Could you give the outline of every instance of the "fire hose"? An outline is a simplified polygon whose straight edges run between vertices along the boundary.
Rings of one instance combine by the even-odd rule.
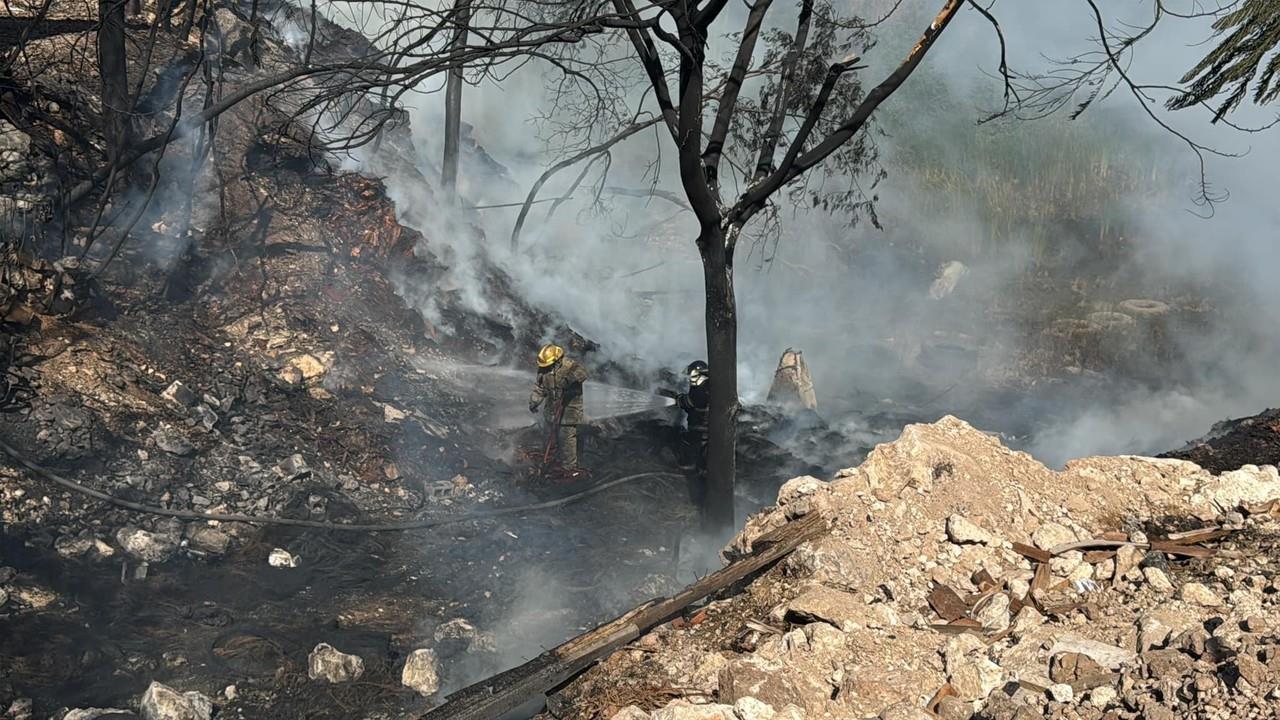
[[[565,410],[565,405],[563,401],[563,397],[558,397],[555,411],[552,422],[547,429],[547,438],[544,448],[544,453],[541,466],[544,470],[550,462],[550,460],[557,447],[560,428]]]
[[[179,519],[304,527],[328,530],[359,532],[391,532],[433,528],[448,525],[564,506],[620,485],[644,479],[681,477],[671,472],[644,472],[610,480],[560,498],[536,503],[476,511],[446,518],[423,519],[383,524],[344,524],[310,520],[234,514],[221,514],[169,509],[133,502],[89,487],[67,478],[32,461],[1,440],[0,448],[16,462],[32,472],[69,490],[131,511]]]

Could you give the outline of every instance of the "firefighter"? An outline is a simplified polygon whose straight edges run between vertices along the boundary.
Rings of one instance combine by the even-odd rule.
[[[686,369],[689,387],[687,392],[678,394],[675,399],[677,404],[686,414],[686,426],[682,440],[682,467],[693,472],[690,476],[689,491],[691,501],[699,508],[703,507],[706,491],[706,466],[708,441],[708,416],[710,400],[710,375],[708,363],[700,360],[689,364]]]
[[[568,475],[575,476],[582,472],[578,466],[578,427],[584,419],[583,383],[589,378],[586,368],[566,356],[563,347],[552,344],[542,346],[537,358],[538,372],[529,401],[530,412],[543,411],[548,435],[555,438],[562,468]]]

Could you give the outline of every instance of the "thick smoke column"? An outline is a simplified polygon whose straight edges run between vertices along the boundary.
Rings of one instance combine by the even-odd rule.
[[[737,278],[740,307],[740,383],[746,400],[762,400],[780,350],[791,345],[805,349],[828,416],[913,408],[923,415],[984,410],[977,422],[1035,419],[1039,427],[1028,446],[1049,463],[1093,452],[1152,452],[1172,447],[1224,416],[1255,412],[1279,391],[1265,360],[1280,341],[1275,329],[1244,309],[1275,306],[1276,292],[1262,268],[1274,267],[1275,251],[1265,235],[1276,214],[1259,190],[1274,138],[1210,126],[1201,112],[1155,113],[1199,142],[1234,153],[1254,146],[1245,158],[1208,158],[1207,177],[1233,193],[1210,220],[1195,219],[1193,199],[1198,170],[1186,144],[1158,127],[1126,89],[1117,90],[1069,127],[1130,149],[1135,157],[1159,158],[1150,174],[1170,191],[1117,201],[1133,233],[1126,256],[1110,269],[1117,292],[1212,295],[1221,324],[1173,339],[1192,372],[1154,374],[1158,382],[1105,395],[1107,403],[1073,397],[1047,404],[1009,393],[986,395],[974,389],[1017,373],[1029,337],[989,311],[1020,304],[1019,287],[1046,250],[1028,229],[992,228],[981,207],[965,207],[963,197],[922,182],[907,163],[922,137],[942,138],[937,160],[976,178],[992,173],[989,157],[953,153],[946,140],[988,131],[975,124],[999,97],[998,43],[981,15],[967,11],[946,34],[924,66],[883,108],[878,142],[887,179],[873,189],[883,230],[802,207],[782,207],[783,235],[740,247]],[[507,245],[517,209],[452,210],[424,200],[419,188],[393,174],[387,180],[406,220],[423,228],[436,250],[447,245],[454,286],[481,311],[503,314],[487,300],[477,267],[485,261],[503,265],[528,299],[560,314],[620,360],[637,367],[674,367],[703,354],[702,280],[691,214],[669,200],[605,192],[598,200],[588,187],[597,176],[595,168],[569,201],[534,205],[516,252]],[[527,65],[498,86],[486,80],[465,89],[462,111],[472,144],[459,185],[466,202],[481,206],[519,202],[540,173],[561,156],[538,141],[539,123],[549,107],[542,66]],[[1092,50],[1097,30],[1086,3],[1002,4],[995,6],[1009,44],[1009,65],[1028,73],[1051,70],[1050,61]],[[1128,73],[1140,82],[1171,84],[1204,53],[1207,22],[1170,20],[1139,47]],[[657,132],[640,134],[613,149],[607,186],[634,190],[651,186],[679,193],[668,140]],[[423,175],[436,178],[443,113],[442,91],[412,96],[411,120]],[[875,79],[897,60],[922,22],[904,11],[880,28],[863,77]],[[1079,228],[1053,229],[1049,251],[1083,266],[1090,250]],[[558,175],[542,192],[543,200],[565,195],[579,167]],[[963,263],[949,292],[930,291],[942,266]],[[432,314],[432,289],[405,287],[405,295]],[[931,111],[939,91],[965,116]],[[998,248],[983,247],[985,237],[1011,237]],[[1107,20],[1136,22],[1146,17],[1127,13]],[[1032,122],[1068,128],[1061,117]]]

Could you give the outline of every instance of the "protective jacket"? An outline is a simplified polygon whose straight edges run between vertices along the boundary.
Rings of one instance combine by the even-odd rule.
[[[706,436],[708,432],[708,417],[710,397],[710,386],[708,382],[700,385],[691,386],[688,392],[679,395],[676,399],[678,406],[687,414],[688,432]]]
[[[584,420],[583,383],[588,379],[587,369],[569,358],[564,358],[552,366],[539,371],[530,397],[531,410],[541,406],[545,416],[549,422],[554,422],[559,406],[563,403],[564,411],[560,421],[561,425],[580,425]]]

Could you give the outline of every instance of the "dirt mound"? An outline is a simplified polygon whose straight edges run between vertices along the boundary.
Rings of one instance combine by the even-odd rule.
[[[1128,456],[1083,458],[1056,472],[952,416],[932,424],[907,426],[897,441],[878,446],[861,466],[838,472],[832,481],[797,477],[780,489],[777,506],[753,517],[724,553],[742,555],[763,533],[809,513],[821,513],[830,523],[830,533],[805,545],[738,593],[654,631],[577,680],[549,703],[550,717],[567,718],[882,718],[1057,717],[1084,718],[1271,717],[1280,694],[1280,648],[1273,630],[1280,626],[1277,579],[1269,557],[1280,534],[1276,513],[1280,479],[1273,467],[1250,467],[1218,477],[1189,462]]]
[[[1254,416],[1224,421],[1214,425],[1208,434],[1181,449],[1160,456],[1191,461],[1213,472],[1223,472],[1237,469],[1247,464],[1280,464],[1280,409],[1268,409]]]

